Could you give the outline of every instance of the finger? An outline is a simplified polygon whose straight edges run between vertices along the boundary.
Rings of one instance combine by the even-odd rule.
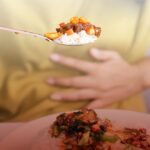
[[[56,101],[72,101],[83,100],[87,100],[91,99],[96,98],[98,94],[95,90],[87,89],[83,89],[81,90],[74,91],[70,92],[56,93],[55,93],[51,95],[51,99],[52,99]]]
[[[103,50],[99,50],[95,48],[92,48],[90,51],[91,56],[98,60],[104,61],[112,59],[116,59],[120,58],[120,56],[117,52],[111,51],[106,50],[108,51],[104,50],[106,51]]]
[[[87,73],[92,71],[93,69],[94,71],[94,65],[92,63],[85,61],[80,60],[78,59],[66,57],[55,53],[53,55],[52,53],[50,57],[51,59],[51,60],[57,63],[68,67],[73,68],[80,71],[85,72]]]
[[[122,101],[129,97],[129,95],[125,94],[128,93],[129,93],[131,92],[127,90],[127,91],[122,92],[122,89],[119,89],[115,90],[114,92],[114,90],[104,93],[106,94],[102,93],[104,94],[101,93],[101,99],[98,99],[93,101],[85,107],[89,108],[100,108],[116,103],[120,101]],[[130,96],[132,95],[136,93],[132,93],[131,95],[130,93]]]
[[[97,100],[94,100],[85,107],[91,109],[98,108],[102,108],[108,105],[112,104],[112,102],[110,101],[99,99],[95,99]]]
[[[53,77],[48,79],[47,82],[47,83],[51,85],[55,85],[67,87],[82,88],[94,87],[94,83],[92,79],[88,77],[84,76],[82,77],[73,77],[57,78],[53,78]]]

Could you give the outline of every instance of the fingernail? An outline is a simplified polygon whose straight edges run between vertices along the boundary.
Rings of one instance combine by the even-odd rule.
[[[58,94],[53,94],[52,96],[51,94],[51,99],[58,101],[62,99],[60,95]]]
[[[50,57],[53,61],[57,61],[56,62],[60,60],[60,56],[58,54],[54,53],[55,54],[51,54]]]
[[[92,48],[91,51],[92,54],[96,56],[99,55],[99,50],[95,48]]]
[[[54,78],[51,78],[46,81],[47,83],[52,85],[56,83],[55,82]]]

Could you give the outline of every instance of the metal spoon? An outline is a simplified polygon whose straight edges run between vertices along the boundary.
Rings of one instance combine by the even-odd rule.
[[[85,44],[66,44],[55,42],[55,41],[48,38],[40,34],[35,33],[22,30],[12,29],[14,28],[9,28],[1,26],[0,25],[0,30],[3,30],[13,32],[17,34],[18,33],[30,35],[37,37],[43,38],[44,39],[48,41],[54,42],[58,44],[72,46],[78,45],[76,46],[83,45]]]

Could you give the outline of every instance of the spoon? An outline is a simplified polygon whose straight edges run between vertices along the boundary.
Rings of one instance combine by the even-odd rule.
[[[0,25],[0,30],[3,30],[13,32],[17,34],[19,33],[23,34],[32,35],[33,36],[42,38],[48,41],[50,41],[58,44],[72,46],[79,45],[77,46],[81,45],[85,45],[83,44],[66,44],[57,42],[46,37],[40,34],[35,33],[22,30],[12,29],[14,28],[9,28],[1,26]]]

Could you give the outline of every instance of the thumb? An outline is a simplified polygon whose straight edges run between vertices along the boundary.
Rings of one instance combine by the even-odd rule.
[[[90,55],[94,58],[98,60],[104,61],[112,59],[116,59],[120,58],[120,56],[117,52],[108,50],[99,50],[95,48],[92,48],[90,51]]]
[[[112,101],[107,101],[103,99],[96,99],[91,102],[86,106],[85,107],[89,109],[100,108],[102,108],[109,105],[113,103]]]
[[[107,105],[104,101],[105,100],[97,99],[95,100],[94,100],[87,105],[86,108],[91,109],[98,108],[102,108]]]

